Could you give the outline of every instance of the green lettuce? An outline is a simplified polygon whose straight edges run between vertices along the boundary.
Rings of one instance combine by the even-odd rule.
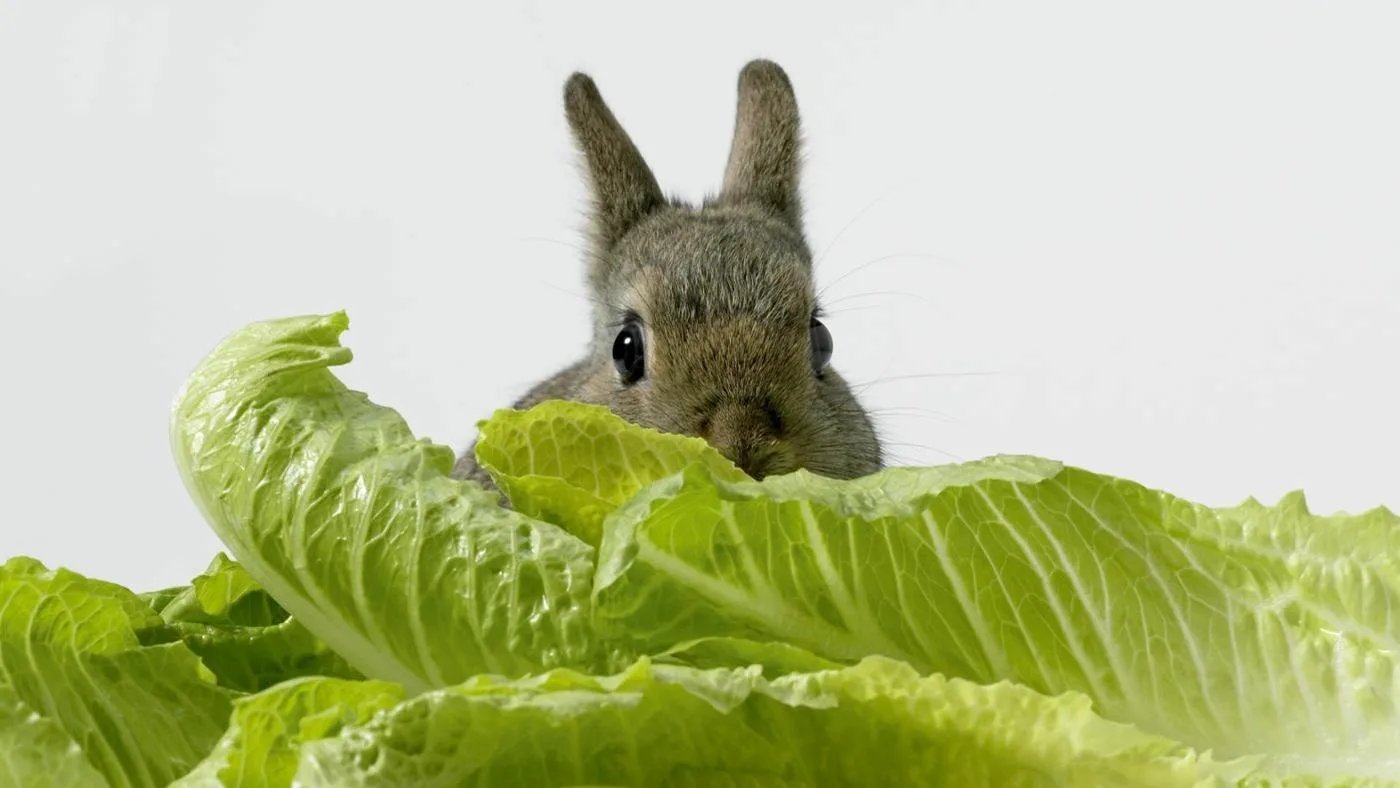
[[[1327,775],[1396,775],[1400,765],[1400,563],[1396,560],[1400,521],[1384,509],[1354,517],[1316,518],[1296,495],[1271,508],[1254,503],[1219,512],[1117,479],[1030,458],[1003,458],[939,471],[893,472],[887,490],[918,491],[914,496],[871,495],[873,479],[852,486],[800,473],[763,483],[723,481],[696,467],[655,484],[610,517],[600,552],[593,616],[600,631],[643,652],[693,637],[718,635],[779,640],[843,661],[879,653],[917,667],[984,683],[1010,679],[1045,693],[1084,692],[1104,715],[1226,756],[1265,753],[1273,770]]]
[[[304,677],[286,681],[260,693],[237,700],[228,730],[199,765],[173,784],[173,788],[193,788],[197,786],[238,786],[242,788],[284,788],[291,785],[297,769],[303,744],[336,735],[349,726],[367,723],[376,712],[394,707],[402,701],[404,692],[398,685],[375,681],[358,681],[321,677]]]
[[[220,553],[201,576],[194,578],[190,586],[145,595],[153,608],[215,675],[220,685],[243,692],[255,692],[295,677],[316,675],[358,679],[361,675],[288,613],[238,564]]]
[[[455,683],[481,672],[520,674],[561,665],[585,666],[598,661],[588,619],[594,549],[556,526],[501,508],[495,495],[474,484],[449,478],[455,457],[449,448],[417,440],[398,414],[347,388],[328,371],[352,357],[336,340],[349,325],[344,313],[258,323],[226,339],[198,366],[178,395],[170,429],[176,461],[191,495],[236,559],[282,606],[364,675],[400,683],[416,691]]]
[[[1037,458],[1003,457],[937,468],[898,468],[843,482],[800,472],[754,482],[702,441],[631,426],[601,407],[555,402],[497,413],[482,424],[477,456],[505,496],[450,477],[452,450],[414,437],[400,415],[345,387],[330,371],[351,358],[339,340],[349,323],[338,313],[256,323],[227,338],[197,367],[177,398],[171,421],[172,448],[189,492],[230,551],[187,586],[138,594],[19,558],[0,569],[0,781],[28,785],[713,785],[1241,785],[1400,784],[1400,517],[1386,510],[1327,517],[1310,514],[1301,495],[1213,510],[1131,482]]]
[[[9,785],[61,785],[164,786],[202,759],[226,727],[233,694],[217,686],[211,673],[184,643],[174,639],[160,617],[138,596],[120,586],[89,579],[64,569],[50,570],[33,559],[15,558],[0,566],[0,775]]]
[[[516,510],[561,526],[593,546],[600,544],[604,517],[638,493],[645,485],[699,462],[720,478],[733,481],[748,478],[736,465],[698,438],[640,429],[619,429],[620,420],[604,407],[555,400],[544,407],[527,410],[502,409],[478,425],[481,434],[476,445],[477,458]]]
[[[86,757],[83,751],[60,721],[40,713],[26,704],[11,687],[0,687],[0,786],[33,786],[37,788],[81,788],[87,786],[103,786],[107,784],[102,774]]]
[[[924,669],[985,683],[1009,679],[1047,693],[1084,691],[1104,714],[1200,747],[1231,754],[1266,753],[1271,770],[1328,776],[1400,774],[1400,574],[1400,519],[1385,508],[1354,516],[1318,517],[1298,493],[1271,507],[1253,501],[1217,511],[1129,482],[1034,457],[1004,457],[937,468],[896,468],[853,481],[823,479],[802,471],[758,483],[724,472],[713,449],[625,425],[606,411],[572,404],[567,414],[545,407],[510,416],[511,464],[506,473],[495,467],[501,448],[478,453],[495,478],[568,476],[639,492],[612,509],[602,527],[593,619],[601,636],[641,653],[654,653],[686,639],[719,635],[791,643],[841,661],[880,653]],[[664,463],[591,462],[608,431],[629,434],[634,446],[652,441],[674,447]],[[558,429],[555,418],[585,422],[584,430]],[[561,456],[591,466],[580,472]]]
[[[1083,695],[1049,697],[1006,683],[986,687],[940,676],[921,677],[907,664],[871,657],[850,668],[767,678],[753,668],[702,670],[640,661],[617,675],[598,677],[562,670],[514,681],[482,677],[459,686],[422,695],[337,734],[304,744],[295,784],[311,786],[402,785],[481,786],[550,785],[965,785],[1187,786],[1217,779],[1238,779],[1249,771],[1246,763],[1217,763],[1168,740],[1098,718]]]

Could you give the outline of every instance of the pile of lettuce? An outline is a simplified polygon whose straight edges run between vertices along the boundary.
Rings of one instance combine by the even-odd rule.
[[[1130,482],[1029,457],[1004,457],[938,468],[895,468],[855,481],[832,481],[803,472],[754,482],[701,441],[627,425],[603,409],[557,401],[483,421],[478,456],[512,504],[475,484],[451,479],[452,450],[414,437],[398,414],[345,387],[330,371],[352,357],[339,341],[348,319],[339,313],[256,323],[230,336],[200,364],[178,396],[172,420],[173,452],[190,493],[233,557],[219,556],[190,586],[140,593],[18,557],[0,567],[0,785],[42,786],[1047,785],[1092,786],[1400,784],[1400,517],[1381,508],[1358,516],[1314,516],[1296,493],[1274,506],[1202,507]]]

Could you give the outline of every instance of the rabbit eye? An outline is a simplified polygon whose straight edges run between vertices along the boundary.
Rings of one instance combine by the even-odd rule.
[[[643,335],[640,325],[635,322],[628,322],[617,335],[612,348],[612,358],[624,384],[629,385],[638,382],[645,374]]]
[[[828,328],[820,321],[813,317],[810,326],[811,361],[814,372],[820,374],[828,365],[831,359],[834,345],[832,336]]]

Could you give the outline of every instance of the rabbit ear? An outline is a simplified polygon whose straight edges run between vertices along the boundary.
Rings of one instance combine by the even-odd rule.
[[[596,241],[605,249],[611,248],[638,220],[664,203],[665,199],[654,176],[637,149],[603,100],[593,80],[585,74],[575,73],[567,81],[564,92],[566,116],[578,146],[584,155],[594,199],[593,219]]]
[[[797,229],[801,227],[801,213],[798,189],[800,125],[796,99],[788,77],[778,65],[768,60],[758,59],[747,64],[741,72],[738,84],[738,105],[735,131],[720,197],[725,202],[750,202],[764,205]]]

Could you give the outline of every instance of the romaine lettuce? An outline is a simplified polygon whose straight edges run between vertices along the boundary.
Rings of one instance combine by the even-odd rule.
[[[51,571],[33,559],[15,558],[0,566],[0,779],[13,786],[68,785],[158,786],[167,784],[202,759],[227,725],[233,694],[215,684],[214,678],[191,650],[174,636],[150,607],[127,589],[60,569]]]
[[[483,421],[477,455],[507,499],[450,476],[452,451],[414,437],[400,416],[342,385],[329,370],[351,357],[338,341],[348,322],[338,313],[257,323],[227,338],[193,373],[176,402],[171,433],[178,466],[195,501],[238,561],[221,556],[189,586],[138,594],[19,558],[0,569],[0,784],[233,785],[861,784],[1038,785],[1400,784],[1400,518],[1385,510],[1323,518],[1308,512],[1301,496],[1214,510],[1126,481],[1036,458],[1004,457],[937,468],[895,468],[857,480],[835,481],[800,472],[754,482],[702,441],[640,429],[595,406],[553,402]]]
[[[740,469],[701,439],[649,430],[620,428],[620,420],[604,407],[556,400],[528,411],[503,409],[478,424],[481,434],[476,446],[477,458],[516,510],[559,525],[595,547],[600,543],[604,518],[648,484],[699,462],[720,478],[735,481],[747,478]]]
[[[631,785],[639,786],[712,785],[947,785],[1191,786],[1213,779],[1237,779],[1248,772],[1250,763],[1218,763],[1167,740],[1095,716],[1084,696],[1049,697],[1004,682],[988,687],[939,676],[920,677],[909,665],[871,657],[850,668],[766,678],[755,668],[701,670],[640,661],[617,675],[598,677],[562,670],[515,681],[482,677],[456,687],[427,693],[377,715],[366,723],[305,744],[295,783],[308,786],[406,785],[453,786]]]
[[[588,666],[597,661],[588,618],[594,549],[560,528],[501,508],[491,492],[448,477],[455,457],[449,449],[417,440],[398,414],[345,387],[328,369],[351,359],[337,339],[349,324],[343,313],[258,323],[224,340],[192,374],[178,396],[172,419],[172,440],[178,466],[195,501],[234,556],[281,605],[365,675],[401,683],[415,691],[455,683],[481,672],[517,674],[559,665]]]
[[[1125,481],[1028,458],[1000,458],[939,472],[896,472],[882,495],[873,477],[851,486],[801,473],[761,483],[718,480],[698,466],[654,484],[609,518],[600,552],[593,617],[600,632],[644,653],[699,636],[726,635],[785,641],[842,661],[879,653],[933,671],[985,683],[1009,679],[1051,695],[1070,690],[1086,693],[1105,716],[1230,757],[1250,753],[1268,754],[1270,769],[1326,775],[1396,775],[1400,761],[1400,520],[1382,509],[1358,517],[1316,518],[1295,495],[1273,508],[1253,503],[1219,513]]]
[[[204,574],[194,578],[190,586],[149,597],[153,608],[212,671],[221,686],[252,693],[298,676],[327,676],[358,679],[361,675],[288,613],[239,565],[219,553]]]
[[[194,788],[198,786],[238,786],[242,788],[285,788],[291,785],[297,770],[303,744],[336,735],[349,726],[367,723],[377,712],[394,707],[403,700],[403,689],[398,685],[376,681],[352,681],[323,677],[303,677],[281,683],[265,691],[235,701],[233,714],[227,731],[204,760],[192,771],[173,784],[171,788]]]

